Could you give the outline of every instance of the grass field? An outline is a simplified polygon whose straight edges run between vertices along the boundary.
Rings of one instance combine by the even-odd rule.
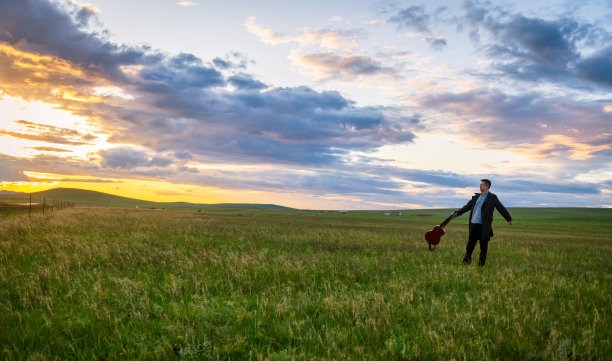
[[[152,212],[130,209],[72,209],[45,215],[10,217],[0,221],[0,359],[13,360],[125,359],[226,360],[464,360],[508,359],[523,360],[610,360],[612,355],[612,209],[510,209],[516,223],[509,227],[497,213],[486,267],[461,265],[467,234],[467,215],[452,221],[435,253],[428,251],[422,234],[446,217],[450,210],[426,211],[435,217],[417,217],[415,210],[398,217],[386,217],[380,213],[354,212],[347,214],[268,210],[228,209]]]

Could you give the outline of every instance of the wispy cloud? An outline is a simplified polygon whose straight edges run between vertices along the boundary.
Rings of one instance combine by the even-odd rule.
[[[49,147],[42,146],[38,147],[29,147],[27,148],[32,149],[40,151],[54,152],[67,153],[73,152],[72,150],[62,149],[63,148]]]
[[[0,134],[18,138],[57,144],[72,145],[84,145],[95,139],[96,137],[90,134],[82,134],[76,130],[35,123],[23,120],[14,121],[14,122],[25,126],[25,132],[10,131],[5,129],[0,129]]]
[[[358,46],[361,42],[359,35],[354,31],[325,29],[311,29],[305,28],[300,30],[293,34],[280,34],[271,29],[257,23],[255,17],[250,17],[243,23],[247,30],[255,35],[263,42],[274,45],[293,42],[296,42],[303,46],[310,46],[315,45],[330,49],[341,49],[348,50],[353,49]]]
[[[401,10],[395,15],[389,18],[389,21],[393,23],[397,23],[400,28],[406,28],[415,31],[423,33],[431,33],[430,26],[431,20],[431,16],[426,13],[424,4],[419,6],[411,6],[407,8]]]
[[[441,7],[435,10],[433,14],[427,13],[425,5],[415,5],[400,10],[394,15],[389,18],[388,22],[397,24],[399,29],[406,29],[414,32],[428,43],[429,43],[430,47],[436,50],[443,50],[447,45],[447,40],[439,35],[434,37],[432,27],[434,24],[434,19],[446,11],[446,7]]]
[[[392,76],[399,78],[402,76],[393,68],[383,66],[380,61],[370,57],[355,55],[347,55],[345,56],[329,52],[322,53],[300,54],[294,52],[291,56],[295,64],[310,70],[315,70],[320,77],[328,79],[352,79],[363,76],[368,77],[381,75]]]

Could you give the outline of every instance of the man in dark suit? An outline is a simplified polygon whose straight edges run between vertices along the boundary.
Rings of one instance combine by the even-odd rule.
[[[496,208],[511,226],[513,221],[509,213],[499,200],[495,194],[489,192],[491,181],[487,179],[482,179],[480,185],[480,193],[476,193],[466,205],[452,214],[452,219],[470,210],[470,214],[469,235],[465,255],[463,259],[463,264],[470,265],[472,253],[478,241],[480,241],[480,247],[479,266],[484,266],[486,259],[488,247],[488,243],[493,234],[492,226],[493,218],[493,213]]]

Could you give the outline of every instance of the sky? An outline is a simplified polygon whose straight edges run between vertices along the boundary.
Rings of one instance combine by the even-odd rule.
[[[491,190],[509,207],[612,207],[612,0],[559,1],[409,1],[371,0],[334,1],[90,0],[0,0],[0,191],[34,192],[57,187],[82,188],[146,200],[204,203],[271,203],[303,209],[352,209],[459,208],[469,200],[483,177],[492,180]]]

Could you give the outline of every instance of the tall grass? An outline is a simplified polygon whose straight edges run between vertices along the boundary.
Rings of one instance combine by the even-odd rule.
[[[461,265],[468,228],[458,220],[447,227],[447,234],[435,252],[428,252],[422,234],[439,219],[406,216],[392,218],[374,214],[329,214],[264,211],[153,212],[115,209],[70,209],[44,217],[12,218],[0,221],[0,358],[10,360],[122,359],[269,360],[307,360],[340,359],[369,360],[471,360],[480,359],[605,360],[612,356],[612,275],[611,211],[594,210],[588,218],[587,210],[564,210],[559,214],[542,216],[537,211],[515,210],[515,226],[496,224],[486,268]]]

